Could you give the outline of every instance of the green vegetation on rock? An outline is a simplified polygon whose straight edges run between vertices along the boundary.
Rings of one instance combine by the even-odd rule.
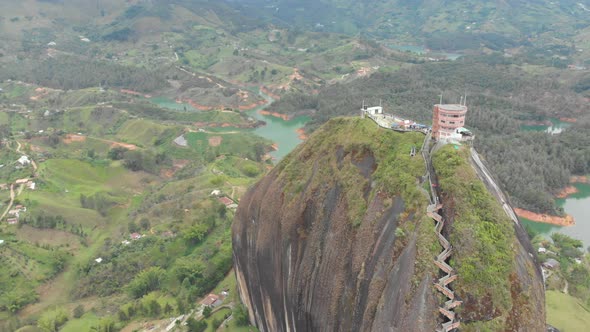
[[[494,197],[479,179],[469,162],[469,149],[464,147],[457,149],[452,145],[446,145],[436,152],[433,158],[433,162],[442,192],[443,208],[450,225],[450,241],[453,245],[454,253],[451,260],[451,264],[456,270],[458,278],[454,286],[459,296],[473,296],[479,301],[489,296],[493,307],[499,311],[501,316],[505,315],[511,308],[510,281],[509,277],[514,263],[515,255],[512,243],[516,240],[512,222],[506,215]]]
[[[346,194],[352,220],[350,220],[355,226],[359,226],[367,208],[364,196],[367,191],[373,192],[384,191],[392,195],[400,195],[413,211],[418,208],[423,197],[417,187],[418,179],[425,172],[423,159],[418,155],[411,158],[410,151],[413,146],[420,148],[425,136],[419,133],[402,134],[380,128],[371,119],[349,118],[336,118],[329,121],[317,132],[310,136],[306,144],[289,155],[277,166],[285,174],[290,186],[286,191],[291,199],[303,190],[304,186],[321,187],[317,181],[321,181],[327,188],[331,184],[339,183]],[[320,156],[315,165],[310,163],[309,155]],[[345,156],[351,159],[351,163],[343,163],[339,159]],[[369,183],[369,177],[372,173],[374,183]],[[304,184],[307,179],[312,179],[313,183]],[[313,176],[317,168],[319,173]]]

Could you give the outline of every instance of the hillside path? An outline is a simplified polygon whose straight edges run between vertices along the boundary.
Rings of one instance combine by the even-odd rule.
[[[7,207],[1,216],[0,219],[1,220],[3,219],[11,208],[13,204],[15,196],[14,189],[14,184],[11,184],[10,189],[10,201]]]

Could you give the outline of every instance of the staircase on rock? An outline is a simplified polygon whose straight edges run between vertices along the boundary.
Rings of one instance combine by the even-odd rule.
[[[437,212],[442,208],[442,204],[430,204],[427,209],[427,215],[436,221],[435,230],[443,250],[436,258],[434,262],[445,274],[435,283],[435,287],[445,296],[449,299],[443,306],[439,308],[439,312],[449,320],[443,323],[436,331],[439,332],[449,332],[459,327],[460,323],[456,318],[453,309],[460,305],[462,302],[455,299],[455,294],[450,288],[446,287],[457,278],[452,267],[445,262],[452,255],[452,247],[447,239],[443,236],[442,231],[445,223],[443,217]]]

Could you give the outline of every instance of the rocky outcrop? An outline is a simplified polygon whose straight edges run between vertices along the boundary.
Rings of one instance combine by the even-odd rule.
[[[440,276],[433,260],[441,250],[434,229],[434,222],[426,216],[428,197],[419,189],[421,176],[426,172],[420,156],[412,157],[408,154],[412,146],[421,146],[423,135],[418,133],[401,134],[379,128],[367,119],[336,119],[329,122],[311,136],[258,183],[242,198],[234,220],[233,231],[234,264],[241,299],[248,308],[251,322],[262,331],[433,331],[444,321],[438,310],[444,301],[433,285]],[[544,311],[521,313],[515,305],[516,316],[541,315],[536,318],[544,324]],[[530,273],[514,269],[513,274],[516,278],[530,278]],[[529,269],[531,260],[528,255],[515,256],[523,260],[525,269]],[[514,282],[516,292],[526,282]],[[464,307],[460,315],[468,317]],[[512,233],[513,242],[519,242]],[[460,277],[453,284],[460,284]]]

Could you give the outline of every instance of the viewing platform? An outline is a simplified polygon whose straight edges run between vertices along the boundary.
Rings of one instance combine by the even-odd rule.
[[[378,125],[383,128],[389,129],[400,132],[419,132],[426,134],[430,131],[430,127],[426,125],[420,124],[412,120],[404,119],[399,117],[392,114],[383,113],[383,109],[382,106],[369,107],[364,104],[361,109],[361,116],[371,118]]]

